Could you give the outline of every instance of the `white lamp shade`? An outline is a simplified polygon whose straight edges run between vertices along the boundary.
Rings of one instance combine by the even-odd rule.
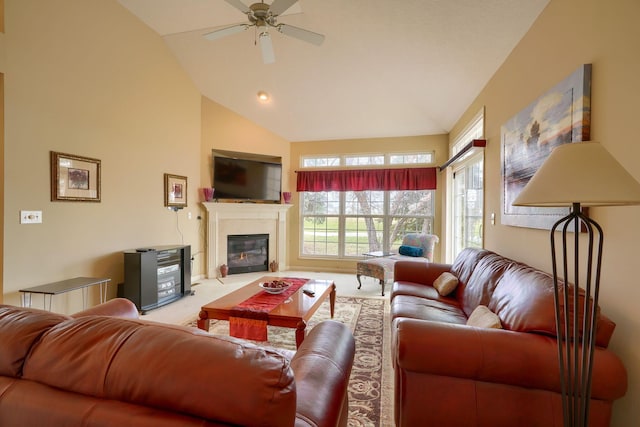
[[[620,164],[616,159],[597,142],[577,142],[563,144],[556,147],[513,202],[514,206],[562,207],[578,203],[582,206],[602,206],[633,205],[640,204],[640,185]]]

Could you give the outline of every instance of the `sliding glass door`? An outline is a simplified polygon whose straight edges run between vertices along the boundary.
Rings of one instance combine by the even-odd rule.
[[[484,160],[483,153],[478,153],[457,166],[453,171],[452,224],[452,250],[453,260],[465,247],[472,247],[481,248],[483,244],[483,168]]]

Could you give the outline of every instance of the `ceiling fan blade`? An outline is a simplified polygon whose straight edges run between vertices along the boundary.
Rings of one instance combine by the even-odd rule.
[[[318,46],[322,44],[325,38],[324,35],[300,28],[293,26],[285,24],[278,24],[277,27],[278,31],[284,34]]]
[[[203,37],[209,40],[215,40],[244,31],[252,25],[246,24],[239,24],[233,26],[220,29],[203,35]]]
[[[287,10],[294,4],[299,0],[274,0],[269,9],[272,15],[277,16],[281,15],[283,13]]]
[[[244,4],[241,0],[225,0],[226,2],[235,8],[241,11],[242,13],[247,14],[251,12],[250,8]]]
[[[263,59],[264,64],[269,64],[275,62],[275,56],[271,39],[269,33],[265,31],[265,32],[260,33],[259,37],[259,41]]]

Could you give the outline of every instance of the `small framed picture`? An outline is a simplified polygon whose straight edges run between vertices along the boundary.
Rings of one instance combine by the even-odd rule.
[[[51,201],[76,201],[101,202],[101,161],[97,159],[51,151],[50,153],[51,185]]]
[[[164,173],[165,206],[170,207],[187,207],[187,177]]]

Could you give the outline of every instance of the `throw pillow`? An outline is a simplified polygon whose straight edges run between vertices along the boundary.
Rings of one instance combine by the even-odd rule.
[[[433,282],[433,286],[438,292],[442,296],[448,295],[454,291],[458,284],[458,280],[456,276],[448,272],[444,272]]]
[[[423,249],[420,247],[411,246],[405,245],[401,245],[399,248],[399,254],[407,256],[418,257],[422,257],[423,255]]]
[[[473,311],[467,320],[466,324],[469,326],[472,326],[484,328],[491,328],[502,329],[502,326],[499,317],[494,313],[490,311],[488,307],[483,305],[478,305]]]

